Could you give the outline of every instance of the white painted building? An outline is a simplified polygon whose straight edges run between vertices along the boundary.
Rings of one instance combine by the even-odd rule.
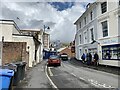
[[[91,52],[92,55],[94,52],[98,50],[97,44],[95,44],[97,43],[91,44],[94,38],[95,41],[97,38],[97,18],[96,20],[97,14],[96,3],[92,3],[94,4],[88,4],[86,12],[85,11],[82,15],[75,23],[77,29],[76,31],[75,42],[76,58],[79,60],[81,60],[81,57],[83,53],[87,54],[85,53]]]
[[[7,42],[5,41],[10,42],[27,42],[26,50],[29,52],[29,61],[28,66],[31,67],[35,64],[39,63],[42,59],[43,56],[42,53],[43,48],[42,43],[41,44],[43,37],[42,39],[43,31],[39,31],[41,30],[37,31],[33,30],[33,31],[38,33],[38,37],[37,39],[33,36],[32,35],[28,35],[21,33],[21,31],[13,20],[0,20],[0,41],[2,41],[2,37],[4,37],[4,41]]]
[[[98,54],[99,52],[100,58],[99,63],[101,64],[115,66],[119,66],[120,68],[119,62],[120,64],[120,0],[116,0],[114,3],[112,0],[112,2],[104,0],[104,2],[99,2],[97,5],[97,26],[98,42],[100,43],[98,47],[99,47]]]
[[[103,0],[100,2],[94,2],[93,4],[89,5],[89,7],[75,23],[75,24],[77,27],[76,35],[75,39],[76,53],[76,57],[77,59],[81,59],[81,52],[84,53],[85,53],[85,49],[86,47],[86,52],[92,52],[97,50],[100,59],[99,60],[99,64],[109,65],[114,66],[120,66],[119,64],[120,60],[120,0],[112,1],[107,0]],[[92,7],[94,19],[92,20],[92,24],[89,23],[89,14],[91,10]],[[92,36],[92,32],[89,32],[89,27],[93,27],[93,31],[94,33]],[[91,43],[90,44],[92,38],[90,37],[94,37],[94,40],[97,42]],[[91,51],[89,48],[93,47],[91,46],[95,47],[95,50]],[[81,41],[81,45],[80,43]],[[81,22],[83,23],[80,23]]]
[[[16,24],[13,20],[0,20],[0,41],[2,41],[2,37],[4,37],[4,41],[8,41],[12,42],[12,34],[19,34],[20,32],[20,30]]]

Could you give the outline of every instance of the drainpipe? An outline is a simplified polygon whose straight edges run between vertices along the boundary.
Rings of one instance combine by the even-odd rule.
[[[0,66],[2,66],[2,58],[3,52],[3,48],[4,36],[2,36],[1,48],[1,52],[0,50],[1,54],[0,61]]]

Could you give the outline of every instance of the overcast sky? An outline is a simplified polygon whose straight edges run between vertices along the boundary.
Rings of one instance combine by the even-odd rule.
[[[54,0],[47,2],[40,2],[36,1],[32,2],[8,2],[5,0],[6,2],[1,2],[0,6],[0,10],[1,14],[0,15],[0,19],[13,19],[17,24],[20,29],[43,29],[44,24],[45,25],[50,27],[50,30],[45,29],[47,30],[45,31],[49,33],[51,37],[50,37],[52,41],[55,40],[60,40],[62,42],[70,42],[74,40],[75,34],[75,27],[74,23],[80,16],[85,10],[85,6],[86,4],[94,1],[95,0],[80,0],[80,2],[54,2]],[[16,18],[18,17],[19,19]]]

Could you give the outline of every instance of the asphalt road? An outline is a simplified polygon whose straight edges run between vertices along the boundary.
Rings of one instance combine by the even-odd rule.
[[[66,88],[88,88],[93,90],[93,89],[97,90],[96,89],[100,90],[99,89],[107,88],[107,89],[109,88],[113,90],[114,88],[118,88],[119,86],[119,79],[118,81],[119,75],[115,75],[110,73],[105,72],[92,69],[84,67],[80,67],[73,65],[67,61],[63,61],[61,66],[55,67],[48,67],[48,74],[51,79],[53,82],[57,87],[57,88],[61,89]]]

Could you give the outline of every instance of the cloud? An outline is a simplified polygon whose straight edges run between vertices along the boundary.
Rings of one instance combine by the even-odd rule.
[[[50,33],[51,38],[52,42],[54,40],[61,40],[63,42],[72,42],[70,41],[74,40],[75,32],[75,27],[74,23],[80,16],[85,10],[82,3],[80,2],[76,2],[73,4],[75,5],[70,8],[64,9],[66,10],[59,11],[53,6],[50,4],[46,2],[2,2],[2,6],[0,8],[2,8],[2,15],[0,15],[0,18],[7,19],[11,19],[15,20],[15,21],[21,29],[26,29],[33,28],[38,29],[43,28],[43,25],[46,25],[50,27],[50,31],[45,31],[49,33]],[[19,21],[17,18],[18,16],[20,19]]]

